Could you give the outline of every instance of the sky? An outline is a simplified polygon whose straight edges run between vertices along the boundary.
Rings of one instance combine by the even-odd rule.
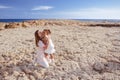
[[[0,0],[0,19],[34,19],[32,18],[37,19],[120,19],[120,0]]]

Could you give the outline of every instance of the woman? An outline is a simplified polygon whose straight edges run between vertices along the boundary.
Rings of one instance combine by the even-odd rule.
[[[45,46],[44,43],[42,41],[41,35],[42,33],[38,30],[36,30],[35,33],[35,42],[37,49],[38,47],[37,54],[37,61],[36,59],[37,63],[38,63],[42,66],[46,68],[50,66],[49,65],[44,55],[45,48],[44,50]]]

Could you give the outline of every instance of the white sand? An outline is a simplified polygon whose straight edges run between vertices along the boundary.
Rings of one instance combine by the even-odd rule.
[[[110,28],[102,27],[83,27],[75,26],[77,27],[57,26],[50,26],[45,27],[39,27],[23,28],[7,29],[0,31],[0,79],[3,80],[32,80],[103,80],[120,80],[120,27],[114,27]],[[33,54],[35,54],[36,48],[35,50],[34,36],[34,32],[38,29],[42,31],[45,28],[49,28],[52,32],[52,38],[55,45],[56,50],[55,59],[55,64],[51,64],[49,68],[45,69],[41,67],[33,65]]]

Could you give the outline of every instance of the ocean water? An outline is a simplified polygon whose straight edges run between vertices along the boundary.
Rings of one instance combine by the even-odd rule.
[[[94,21],[94,22],[103,22],[103,21],[107,21],[107,22],[120,22],[120,19],[72,19],[72,20],[78,20],[78,21],[87,21],[88,22],[88,21]],[[38,19],[0,19],[0,22],[23,22],[23,21],[28,21],[28,20],[38,20]],[[39,19],[39,20],[41,20]],[[69,20],[69,19],[68,20]]]
[[[31,20],[38,20],[36,19],[0,19],[0,22],[21,22]]]

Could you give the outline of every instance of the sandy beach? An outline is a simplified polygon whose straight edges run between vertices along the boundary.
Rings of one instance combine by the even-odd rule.
[[[63,21],[54,22],[54,24],[50,21],[46,20],[46,24],[45,21],[36,21],[32,23],[30,22],[22,23],[13,23],[11,25],[7,23],[4,24],[8,24],[5,27],[5,25],[1,23],[0,26],[1,30],[0,31],[0,80],[120,80],[120,27],[105,26],[93,25],[89,26],[85,24],[89,24],[88,23],[75,21],[71,21],[67,22]],[[46,69],[34,64],[34,55],[36,54],[36,50],[34,36],[34,32],[38,29],[42,31],[44,29],[50,29],[52,32],[52,39],[55,45],[56,52],[55,55],[55,64],[50,64],[50,67]]]

